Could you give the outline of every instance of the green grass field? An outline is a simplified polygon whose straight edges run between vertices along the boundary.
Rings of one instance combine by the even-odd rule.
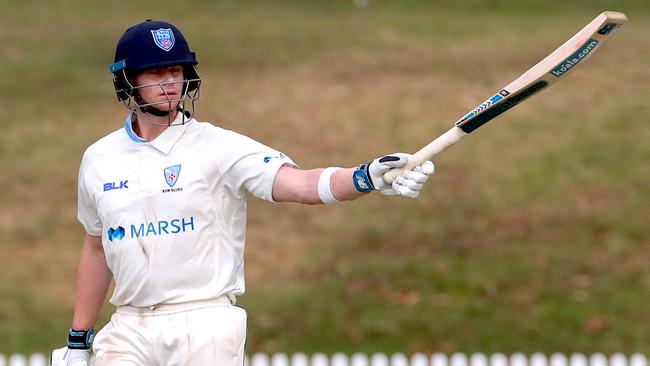
[[[204,83],[196,117],[251,136],[290,155],[301,167],[352,166],[384,153],[416,150],[450,127],[456,119],[528,69],[603,10],[625,11],[630,20],[608,44],[556,86],[509,112],[436,158],[437,172],[418,200],[393,199],[374,194],[357,202],[325,207],[272,204],[251,199],[247,247],[247,293],[239,302],[250,311],[248,351],[483,352],[650,352],[650,166],[650,46],[650,3],[646,1],[587,0],[566,2],[557,0],[371,1],[366,9],[355,8],[353,1],[250,1],[102,2],[101,6],[82,1],[41,2],[0,0],[3,21],[0,25],[0,119],[4,128],[0,138],[0,353],[44,351],[63,345],[72,315],[75,273],[83,232],[76,219],[76,176],[83,149],[105,134],[121,127],[126,110],[116,102],[108,69],[117,40],[126,27],[147,18],[168,20],[181,27],[197,54]],[[103,326],[113,309],[106,305],[101,321]]]

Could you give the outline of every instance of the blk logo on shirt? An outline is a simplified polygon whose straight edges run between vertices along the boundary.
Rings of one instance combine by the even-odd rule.
[[[104,192],[112,190],[123,189],[128,189],[128,180],[123,180],[125,181],[121,181],[118,183],[114,182],[104,183],[103,186],[103,190]]]

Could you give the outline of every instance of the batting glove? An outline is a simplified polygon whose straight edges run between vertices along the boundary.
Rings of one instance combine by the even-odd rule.
[[[68,346],[56,349],[52,352],[50,359],[50,366],[87,366],[90,358],[90,350],[94,336],[94,329],[86,330],[70,330],[68,337]]]
[[[361,164],[354,174],[354,183],[358,190],[362,192],[368,192],[374,189],[385,195],[397,195],[412,198],[418,197],[419,193],[431,174],[435,171],[434,165],[431,161],[427,161],[411,170],[407,171],[396,177],[392,183],[388,183],[383,179],[383,175],[391,169],[403,167],[407,162],[411,155],[404,153],[396,153],[378,158],[367,164]]]
[[[90,350],[70,349],[66,346],[58,349],[56,349],[52,352],[50,360],[50,366],[87,366],[89,360],[90,354]]]

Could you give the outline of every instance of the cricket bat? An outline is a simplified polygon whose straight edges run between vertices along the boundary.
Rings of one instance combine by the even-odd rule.
[[[391,182],[404,171],[410,170],[435,156],[481,126],[530,97],[536,94],[562,79],[566,74],[591,55],[615,33],[627,19],[626,15],[620,12],[604,11],[567,41],[527,71],[522,75],[458,120],[452,128],[412,155],[404,167],[388,171],[383,177],[386,182]]]

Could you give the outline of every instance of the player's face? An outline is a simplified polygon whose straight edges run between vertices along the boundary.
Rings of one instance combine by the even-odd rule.
[[[173,66],[171,67],[157,68],[146,70],[136,75],[133,82],[138,89],[141,99],[147,104],[153,104],[152,106],[161,110],[167,110],[176,108],[182,95],[184,83],[183,66]]]

